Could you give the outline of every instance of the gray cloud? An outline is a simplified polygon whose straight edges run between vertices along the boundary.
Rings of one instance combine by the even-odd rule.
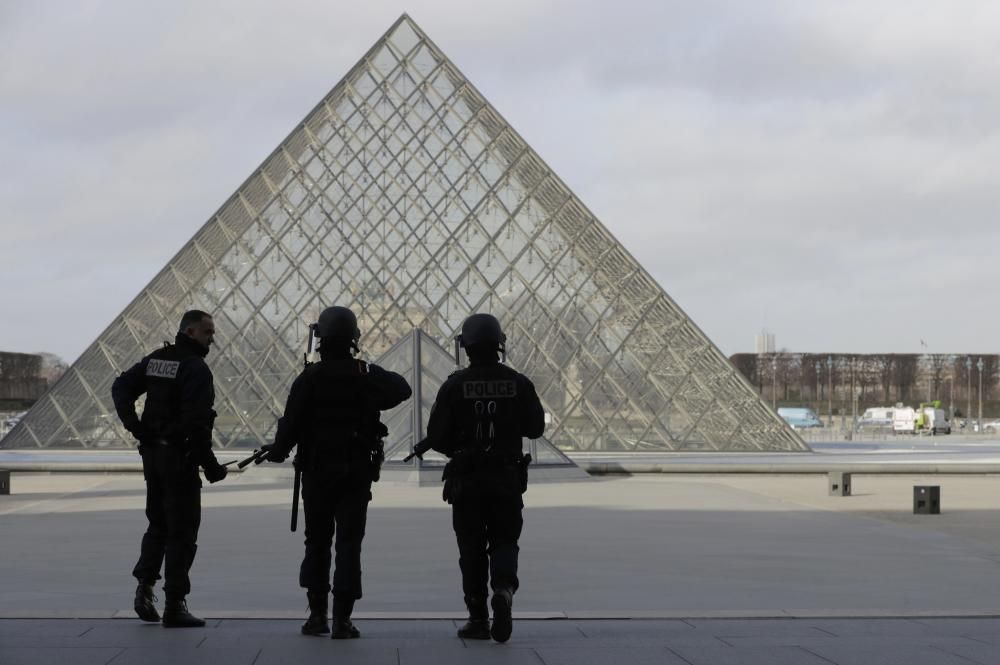
[[[919,351],[918,338],[928,339],[934,351],[994,351],[999,318],[988,298],[997,276],[1000,130],[1000,6],[984,1],[753,2],[530,2],[457,6],[428,0],[412,4],[411,15],[726,353],[747,350],[763,324],[776,331],[779,345],[802,350]],[[133,3],[68,2],[0,4],[0,207],[3,211],[0,279],[19,293],[4,303],[5,319],[28,323],[0,329],[0,349],[22,351],[51,350],[73,360],[399,15],[392,3],[364,2],[347,15],[336,2]],[[929,302],[948,315],[922,316]]]

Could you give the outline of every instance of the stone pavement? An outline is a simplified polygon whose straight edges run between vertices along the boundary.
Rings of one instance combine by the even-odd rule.
[[[0,663],[6,665],[292,665],[324,664],[409,665],[493,664],[530,665],[904,665],[1000,664],[1000,618],[944,618],[866,619],[816,618],[808,619],[516,620],[513,638],[505,644],[459,640],[455,635],[457,620],[358,620],[362,639],[343,641],[298,635],[299,620],[211,620],[204,629],[170,629],[125,619],[0,620]]]
[[[14,474],[11,496],[0,496],[0,665],[56,663],[197,663],[420,662],[605,663],[1000,663],[1000,511],[1000,477],[984,475],[855,476],[853,497],[828,497],[824,475],[647,475],[531,485],[527,494],[521,570],[522,588],[515,599],[516,633],[508,645],[465,643],[453,636],[462,609],[451,517],[438,488],[390,481],[377,484],[364,549],[365,593],[356,613],[365,638],[345,643],[298,635],[305,604],[296,580],[303,535],[288,533],[289,470],[264,466],[205,488],[203,523],[189,606],[213,621],[205,629],[167,630],[135,620],[130,609],[134,582],[129,576],[143,527],[141,474]],[[912,486],[918,484],[941,485],[943,513],[933,516],[911,514]]]

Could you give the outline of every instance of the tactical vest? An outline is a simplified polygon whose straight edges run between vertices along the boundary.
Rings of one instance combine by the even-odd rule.
[[[372,449],[378,442],[379,413],[373,402],[367,364],[358,359],[340,359],[324,360],[308,368],[311,389],[306,410],[308,421],[306,428],[307,440],[301,452],[308,467],[322,467],[346,464],[368,464]]]
[[[453,403],[457,405],[456,419],[459,424],[459,446],[467,450],[472,450],[500,457],[510,457],[521,452],[522,444],[519,428],[520,417],[516,373],[503,365],[471,366],[458,373],[456,383],[459,394]]]

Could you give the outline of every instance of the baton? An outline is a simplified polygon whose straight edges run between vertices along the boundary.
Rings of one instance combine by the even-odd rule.
[[[297,527],[300,492],[301,478],[301,472],[296,462],[295,467],[293,486],[293,498],[290,528],[291,532],[295,532]]]

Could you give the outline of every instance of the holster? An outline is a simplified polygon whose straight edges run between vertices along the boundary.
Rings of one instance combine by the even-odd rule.
[[[449,505],[460,499],[464,492],[467,479],[474,474],[477,469],[480,455],[476,451],[469,449],[460,449],[454,453],[444,468],[442,475],[444,483],[442,497]]]
[[[372,448],[369,462],[370,476],[372,482],[378,482],[380,479],[380,471],[385,458],[384,447],[384,441],[380,436],[376,441]]]
[[[520,491],[523,495],[527,490],[528,478],[528,467],[532,461],[532,458],[530,454],[523,454],[520,459],[517,465],[519,483],[520,485]]]

